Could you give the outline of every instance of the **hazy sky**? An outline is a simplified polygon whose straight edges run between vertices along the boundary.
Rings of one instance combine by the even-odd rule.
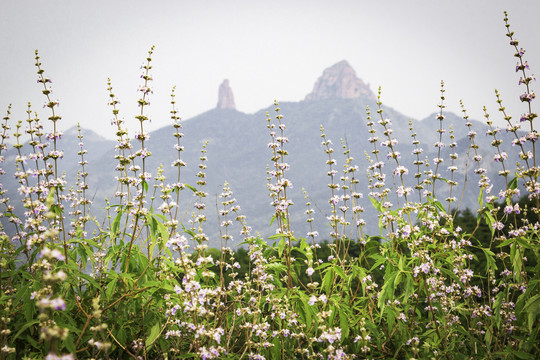
[[[25,119],[26,102],[31,101],[43,120],[50,114],[42,107],[45,101],[36,82],[33,51],[38,48],[46,75],[53,80],[53,99],[60,101],[59,113],[63,118],[62,128],[66,129],[77,122],[112,138],[106,81],[110,77],[120,104],[121,116],[135,126],[136,102],[142,64],[151,45],[156,46],[153,64],[154,87],[149,114],[152,119],[150,130],[169,124],[170,90],[175,84],[181,118],[187,119],[215,107],[219,84],[227,77],[230,81],[238,110],[250,113],[270,105],[274,99],[285,101],[301,101],[325,68],[345,59],[374,91],[381,85],[383,103],[419,120],[437,110],[441,79],[446,83],[447,106],[457,113],[461,98],[472,116],[481,118],[483,105],[487,105],[494,118],[498,118],[493,93],[498,88],[515,118],[525,110],[515,99],[519,96],[518,77],[513,71],[516,61],[505,34],[503,11],[508,9],[513,29],[524,48],[533,73],[540,67],[540,1],[464,0],[323,1],[317,0],[284,0],[264,1],[246,0],[152,1],[2,0],[0,8],[0,113],[4,116],[8,104],[13,103],[13,120]]]

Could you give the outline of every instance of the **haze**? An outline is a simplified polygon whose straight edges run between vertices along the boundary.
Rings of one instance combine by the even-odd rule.
[[[45,100],[36,81],[34,50],[38,48],[46,75],[53,80],[53,99],[60,101],[59,113],[63,118],[61,127],[65,129],[78,123],[112,139],[106,80],[111,77],[120,105],[121,116],[135,126],[136,102],[142,64],[150,47],[156,45],[153,65],[154,89],[149,110],[152,121],[148,129],[152,130],[169,124],[170,92],[175,84],[180,113],[185,120],[216,106],[218,86],[225,78],[229,79],[238,111],[251,113],[270,105],[274,99],[281,101],[300,101],[311,91],[314,83],[325,68],[345,58],[373,91],[382,85],[383,103],[411,117],[422,119],[438,109],[440,80],[445,80],[448,110],[458,113],[460,98],[474,118],[481,119],[483,104],[497,120],[494,88],[500,89],[507,108],[516,117],[524,111],[517,98],[520,94],[513,53],[504,32],[503,11],[507,10],[517,39],[524,48],[533,73],[540,64],[540,2],[532,0],[517,1],[483,0],[436,1],[432,0],[396,1],[205,1],[26,1],[3,1],[0,17],[0,69],[0,111],[3,117],[9,103],[13,103],[12,116],[13,120],[25,120],[26,102],[31,101],[43,120],[49,115],[42,107]]]

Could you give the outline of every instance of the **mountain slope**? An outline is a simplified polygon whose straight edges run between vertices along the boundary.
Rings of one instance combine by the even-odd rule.
[[[384,141],[375,96],[343,62],[326,70],[318,80],[312,93],[301,102],[283,102],[279,104],[286,126],[285,134],[290,140],[286,147],[290,169],[285,175],[295,186],[287,192],[294,204],[291,208],[291,222],[297,236],[304,236],[309,228],[305,220],[305,201],[302,188],[306,190],[316,211],[315,226],[324,240],[329,238],[326,216],[330,214],[327,157],[321,145],[320,126],[324,127],[327,138],[333,140],[334,156],[338,163],[334,168],[341,174],[345,160],[341,140],[347,144],[360,170],[357,174],[360,190],[364,195],[363,204],[368,234],[378,234],[378,218],[368,198],[368,179],[365,172],[368,165],[365,152],[371,157],[372,145],[367,140],[370,136],[366,108],[369,107],[380,141]],[[210,239],[210,246],[219,246],[219,221],[216,206],[221,207],[219,196],[223,183],[227,181],[250,226],[264,237],[272,235],[275,231],[270,222],[273,212],[268,194],[266,169],[270,165],[271,150],[266,146],[270,141],[266,118],[267,111],[272,118],[276,116],[273,105],[254,114],[241,113],[230,106],[220,106],[183,122],[183,159],[188,165],[182,169],[182,182],[196,185],[201,146],[207,141],[207,185],[206,212],[208,223],[205,230]],[[94,214],[100,218],[103,214],[105,196],[115,204],[113,195],[116,190],[115,171],[116,165],[114,143],[84,130],[84,141],[87,148],[89,193],[94,199]],[[382,116],[392,121],[393,136],[398,139],[397,149],[402,155],[399,163],[409,168],[409,185],[414,185],[413,149],[409,122],[411,122],[424,153],[421,158],[427,157],[430,161],[438,155],[433,144],[439,140],[439,122],[434,115],[420,121],[409,118],[393,109],[383,106]],[[475,165],[467,161],[469,128],[465,124],[465,120],[448,112],[444,124],[446,132],[443,136],[442,158],[446,158],[439,171],[443,177],[449,178],[448,164],[450,124],[455,137],[458,169],[455,180],[460,184],[453,195],[459,198],[467,175],[468,186],[464,193],[462,207],[474,207],[478,195],[477,178],[472,172]],[[154,154],[147,159],[147,170],[155,176],[157,167],[162,164],[169,183],[176,183],[177,171],[171,164],[177,157],[173,126],[168,126],[152,132],[146,145]],[[491,138],[485,136],[487,126],[477,121],[471,121],[477,134],[476,141],[491,179],[500,187],[496,165],[492,160]],[[60,147],[67,153],[61,165],[72,182],[76,177],[78,159],[75,155],[78,142],[75,131],[67,130]],[[180,208],[183,222],[188,228],[194,200],[192,193],[186,189],[181,194]],[[396,165],[393,161],[386,161],[387,186],[393,187],[392,172]],[[516,150],[508,146],[511,140],[503,131],[504,149],[512,156],[516,156]],[[443,202],[447,187],[441,182],[437,191]],[[378,143],[380,160],[386,160],[386,149]],[[228,87],[223,96],[232,97],[232,91]],[[10,192],[18,187],[8,180]],[[159,206],[159,196],[155,197],[154,209]],[[6,173],[14,173],[14,168],[9,168]],[[137,141],[132,139],[133,146],[138,146]]]

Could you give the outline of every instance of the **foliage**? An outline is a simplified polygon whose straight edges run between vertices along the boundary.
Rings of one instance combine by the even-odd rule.
[[[265,240],[253,234],[225,182],[219,203],[221,249],[209,248],[204,228],[206,217],[206,144],[202,146],[196,184],[183,184],[182,131],[173,89],[171,103],[178,177],[168,184],[160,167],[153,178],[145,162],[152,154],[145,144],[149,137],[144,128],[151,89],[152,47],[143,66],[137,121],[141,124],[133,146],[124,126],[110,80],[108,88],[118,143],[116,150],[117,190],[107,207],[104,221],[93,218],[88,193],[85,153],[81,133],[80,168],[76,185],[70,188],[57,168],[63,154],[56,149],[62,135],[58,128],[57,102],[50,99],[51,89],[36,51],[36,68],[54,130],[44,135],[42,122],[28,105],[26,125],[19,121],[14,129],[17,172],[24,215],[22,219],[14,215],[15,204],[1,190],[2,220],[0,260],[0,359],[38,358],[55,359],[93,358],[178,359],[195,358],[252,359],[453,358],[508,358],[533,359],[540,350],[539,236],[539,171],[536,162],[536,139],[529,67],[505,17],[510,43],[515,49],[526,111],[516,125],[507,113],[497,92],[498,107],[521,152],[515,172],[509,170],[510,161],[497,136],[499,131],[485,112],[497,164],[506,185],[497,195],[484,168],[465,109],[472,162],[467,159],[479,181],[479,212],[453,210],[459,188],[453,174],[459,169],[451,130],[446,153],[444,119],[444,90],[441,86],[437,155],[432,161],[422,159],[416,136],[412,130],[416,172],[412,178],[401,160],[390,119],[384,118],[379,94],[375,121],[367,108],[371,152],[368,157],[368,196],[379,218],[380,235],[364,234],[359,174],[345,140],[341,142],[345,166],[339,171],[332,144],[321,127],[322,149],[327,155],[331,240],[319,244],[307,193],[306,216],[311,228],[305,239],[296,235],[291,229],[287,150],[286,124],[276,101],[275,116],[267,116],[271,156],[268,187],[274,211],[276,234]],[[190,222],[179,223],[179,198],[190,195],[196,198]],[[230,248],[232,223],[240,223],[243,248],[234,251]],[[4,119],[1,152],[7,151],[10,108]],[[439,172],[446,155],[450,177],[444,180]],[[438,185],[448,183],[450,192],[443,202]],[[30,137],[28,154],[23,152],[22,130]]]

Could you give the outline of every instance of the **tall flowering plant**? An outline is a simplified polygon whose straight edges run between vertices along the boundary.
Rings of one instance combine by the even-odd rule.
[[[321,165],[328,177],[328,224],[316,224],[310,195],[304,190],[309,233],[294,233],[291,194],[295,190],[289,177],[287,126],[277,101],[274,115],[267,114],[270,159],[268,185],[275,234],[264,240],[253,231],[226,181],[215,201],[219,219],[220,249],[210,248],[206,219],[209,210],[207,186],[207,142],[203,146],[195,169],[196,183],[191,185],[181,180],[189,167],[182,155],[184,134],[173,88],[171,96],[172,149],[177,155],[170,165],[178,171],[173,183],[168,183],[161,165],[152,176],[147,160],[151,153],[147,130],[153,47],[143,63],[137,115],[139,130],[131,138],[120,115],[119,102],[108,79],[109,104],[117,143],[115,151],[117,188],[106,206],[105,220],[92,216],[83,132],[78,132],[79,169],[75,186],[70,188],[58,167],[63,155],[57,101],[53,100],[51,84],[36,53],[37,76],[53,130],[46,134],[41,120],[28,103],[27,118],[11,127],[11,105],[5,113],[0,134],[0,164],[9,150],[15,155],[15,171],[11,175],[0,169],[0,176],[12,175],[17,181],[21,204],[11,199],[5,188],[0,187],[0,359],[187,359],[369,359],[396,358],[417,359],[536,358],[540,348],[540,261],[540,190],[536,148],[534,78],[505,13],[507,35],[514,50],[524,112],[516,122],[506,111],[500,92],[494,95],[507,129],[499,129],[485,108],[486,135],[492,138],[493,158],[488,160],[463,104],[463,118],[468,140],[467,159],[458,159],[455,129],[446,125],[444,83],[441,88],[436,139],[431,152],[424,151],[410,122],[413,163],[407,165],[401,157],[404,141],[395,137],[391,119],[384,110],[379,89],[374,116],[367,107],[368,144],[365,188],[347,140],[340,140],[343,157],[337,156],[332,141],[321,126],[321,150],[329,157]],[[469,171],[479,190],[477,214],[458,208]],[[365,212],[377,213],[380,233],[371,236],[365,229]],[[492,159],[505,186],[496,190],[486,168]],[[506,131],[513,137],[509,145],[517,148],[518,158],[513,160],[501,134]],[[331,238],[319,242],[319,226],[329,226]],[[191,208],[182,209],[181,200],[191,195]],[[191,212],[190,221],[181,222],[180,213]],[[373,207],[361,206],[364,193]],[[7,144],[10,134],[14,136],[13,146]],[[20,204],[23,216],[15,215]],[[466,174],[461,185],[459,174]]]

